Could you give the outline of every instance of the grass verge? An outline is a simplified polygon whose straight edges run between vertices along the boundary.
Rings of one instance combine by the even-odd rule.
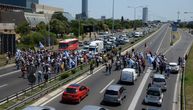
[[[193,110],[193,66],[192,68],[193,64],[193,46],[192,46],[188,56],[188,59],[186,64],[185,73],[185,83],[184,81],[185,85],[185,91],[184,95],[185,93],[186,110]]]
[[[170,44],[171,46],[175,44],[180,38],[180,36],[179,32],[171,32],[171,40]]]

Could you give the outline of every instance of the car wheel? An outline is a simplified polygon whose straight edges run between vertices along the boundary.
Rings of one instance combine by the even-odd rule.
[[[132,84],[133,85],[136,83],[133,81]]]
[[[81,96],[78,100],[78,103],[82,102],[81,101]]]
[[[158,104],[159,107],[163,106],[161,105],[163,104]]]

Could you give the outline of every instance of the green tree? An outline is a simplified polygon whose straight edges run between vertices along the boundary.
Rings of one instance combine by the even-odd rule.
[[[38,31],[42,31],[46,30],[47,26],[44,22],[40,22],[40,23],[36,25],[36,30]]]
[[[67,28],[66,24],[63,22],[57,19],[52,19],[50,23],[50,28],[51,32],[55,33],[56,35],[61,34],[62,35],[66,32]]]
[[[30,33],[30,29],[31,29],[29,25],[30,24],[26,22],[22,22],[24,23],[19,24],[16,29],[16,33],[18,33],[24,35],[25,35]]]

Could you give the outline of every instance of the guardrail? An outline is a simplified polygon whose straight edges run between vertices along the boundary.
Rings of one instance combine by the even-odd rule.
[[[65,83],[70,81],[78,77],[79,76],[80,76],[86,72],[89,71],[89,66],[86,66],[86,67],[77,73],[70,76],[56,83],[51,86],[49,86],[46,88],[38,92],[31,96],[26,98],[20,102],[16,103],[11,106],[7,108],[7,110],[11,110],[24,105],[26,103],[35,100],[33,99],[41,98],[39,97],[43,96],[48,93],[65,84]],[[81,66],[77,67],[80,68],[80,67]],[[70,69],[69,71],[71,71]]]
[[[16,99],[20,96],[22,96],[22,95],[27,93],[31,91],[32,91],[32,90],[45,85],[45,82],[41,82],[41,83],[35,85],[31,85],[31,87],[29,87],[18,92],[14,93],[14,94],[4,98],[5,99],[0,100],[0,105],[1,105],[10,101],[11,100]],[[49,83],[55,80],[60,78],[61,75],[72,71],[72,70],[80,68],[80,67],[85,65],[84,63],[83,65],[79,65],[78,67],[68,70],[61,74],[61,73],[49,79],[48,82]]]
[[[85,64],[81,65],[77,67],[64,72],[65,73],[59,74],[49,79],[47,83],[49,83],[55,81],[61,77],[61,75],[69,72],[73,72],[71,71],[78,69],[82,70],[80,71],[79,72],[68,77],[60,81],[55,83],[53,85],[46,87],[48,88],[43,89],[38,92],[23,99],[23,100],[16,103],[6,109],[7,110],[12,110],[18,107],[22,106],[27,103],[39,98],[48,93],[59,87],[67,82],[71,81],[72,79],[76,78],[81,75],[85,73],[86,72],[88,72],[90,67]],[[35,89],[39,88],[45,85],[45,82],[44,82],[37,84],[27,88],[18,92],[16,92],[16,93],[1,100],[0,101],[0,105],[7,103],[10,101],[15,100],[24,95],[29,93],[30,92],[31,92]],[[143,40],[143,38],[144,38],[151,34],[150,32],[149,34],[146,34],[148,35],[144,37],[140,39],[139,39],[132,44],[129,45],[128,43],[125,45],[121,47],[123,47],[121,51],[125,51],[127,48],[132,47],[135,43],[136,42],[138,42],[139,40]],[[84,66],[86,67],[83,69],[81,69],[83,65]],[[109,53],[108,51],[107,53]]]

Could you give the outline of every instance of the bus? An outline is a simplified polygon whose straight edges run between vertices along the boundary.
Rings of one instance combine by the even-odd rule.
[[[59,51],[70,51],[77,50],[79,48],[79,44],[78,39],[74,38],[72,39],[66,39],[62,41],[59,42]]]

